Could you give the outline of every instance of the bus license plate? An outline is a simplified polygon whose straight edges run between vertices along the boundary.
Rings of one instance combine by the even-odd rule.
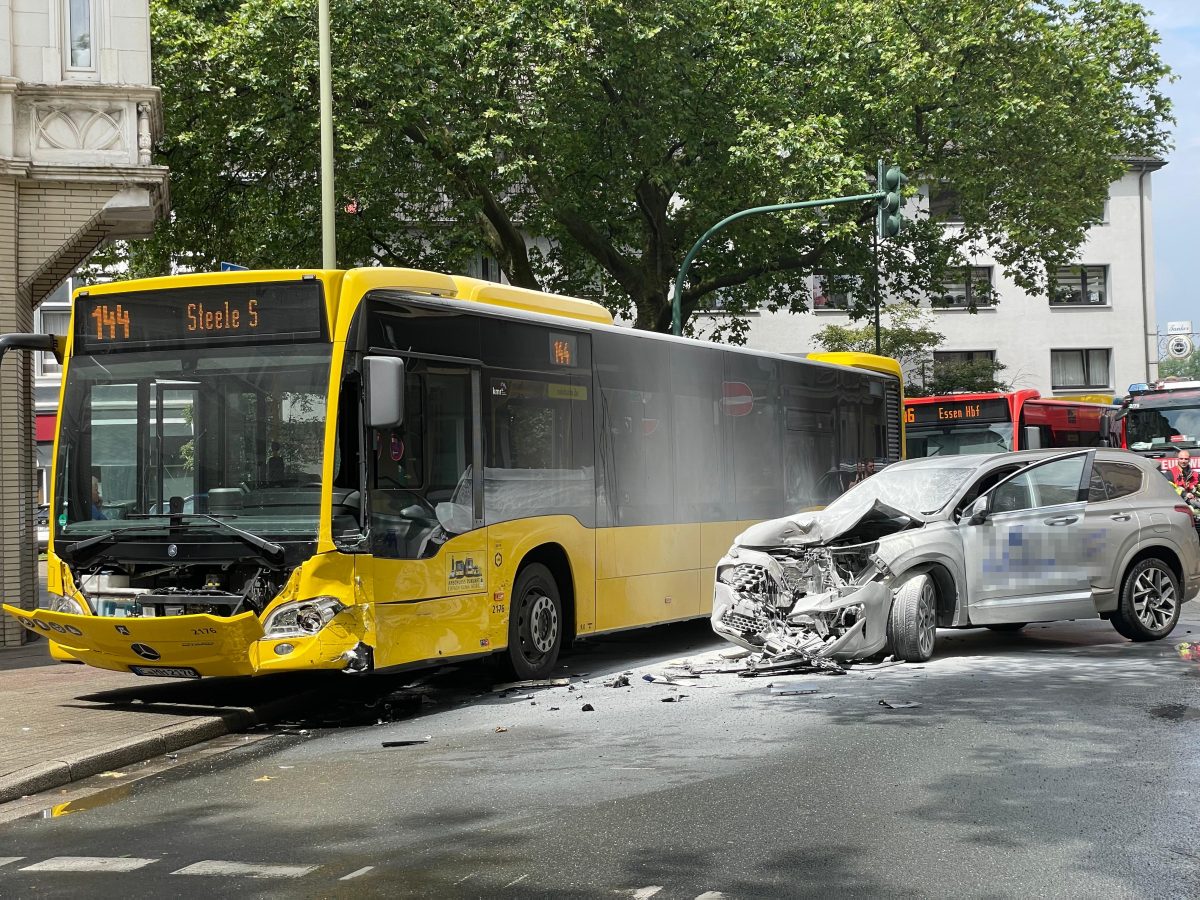
[[[166,677],[173,678],[197,678],[201,677],[199,672],[189,667],[164,667],[130,666],[132,672],[140,676]]]

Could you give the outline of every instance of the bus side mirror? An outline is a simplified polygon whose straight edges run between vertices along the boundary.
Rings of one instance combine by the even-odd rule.
[[[404,360],[395,357],[367,356],[363,364],[364,387],[366,402],[366,424],[368,428],[383,429],[402,425],[404,418],[405,374]]]
[[[972,526],[979,525],[987,520],[989,509],[990,494],[975,499],[968,511],[967,524]]]
[[[1036,426],[1027,426],[1022,429],[1023,432],[1021,444],[1021,448],[1029,450],[1042,448],[1041,433],[1041,429]]]

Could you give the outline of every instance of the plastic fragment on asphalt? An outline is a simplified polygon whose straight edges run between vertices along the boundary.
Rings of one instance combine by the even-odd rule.
[[[604,682],[604,686],[612,688],[626,687],[630,686],[630,680],[627,674],[622,674],[608,681]]]
[[[551,706],[553,707],[549,707],[550,711],[560,711],[560,707],[555,706]]]
[[[103,778],[122,778],[126,777],[127,773],[116,771],[109,771],[100,773],[98,777]]]
[[[382,747],[386,748],[410,746],[428,743],[432,739],[430,734],[420,738],[415,738],[391,740],[382,742]]]
[[[594,711],[593,705],[589,703],[585,703],[580,710],[583,712],[590,712]]]
[[[674,679],[674,677],[660,674],[645,674],[642,677],[645,682],[673,685],[679,684]]]
[[[508,731],[508,728],[505,726],[498,726],[494,729],[494,733],[503,733]]]
[[[510,690],[537,687],[560,687],[569,685],[571,679],[565,678],[538,679],[526,680],[506,683],[493,686],[491,690],[494,693],[504,692]]]
[[[771,696],[789,696],[810,695],[818,693],[816,689],[801,689],[769,686]]]
[[[910,701],[889,701],[880,699],[877,704],[889,709],[899,709],[916,708],[921,706],[920,702]]]
[[[735,648],[723,651],[718,655],[725,660],[741,660],[751,655],[751,651],[743,648]]]
[[[277,776],[264,775],[260,777],[253,780],[259,783],[268,782],[275,779]]]
[[[669,703],[678,702],[689,695],[682,694],[673,694],[660,698],[660,702]]]

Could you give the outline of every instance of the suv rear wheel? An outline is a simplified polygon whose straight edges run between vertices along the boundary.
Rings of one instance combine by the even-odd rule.
[[[1113,612],[1110,621],[1118,632],[1132,641],[1148,641],[1162,639],[1174,629],[1180,615],[1181,597],[1178,581],[1174,573],[1162,559],[1148,558],[1137,562],[1125,576],[1117,609]]]

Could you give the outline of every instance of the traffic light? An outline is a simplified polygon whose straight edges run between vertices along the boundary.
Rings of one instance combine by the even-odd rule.
[[[894,237],[900,234],[904,225],[904,220],[900,210],[902,202],[901,190],[907,182],[907,178],[897,165],[890,166],[884,173],[880,164],[879,191],[884,192],[884,196],[878,200],[877,229],[880,238]]]

